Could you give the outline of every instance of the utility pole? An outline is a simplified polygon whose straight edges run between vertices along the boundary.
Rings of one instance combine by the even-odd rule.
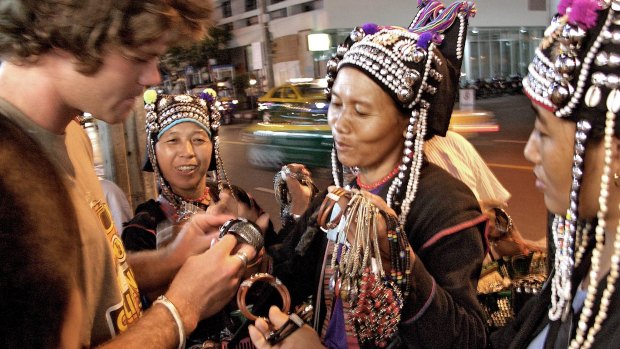
[[[257,0],[258,4],[259,16],[259,24],[261,25],[262,29],[263,55],[264,59],[263,63],[267,80],[267,88],[270,89],[274,87],[274,78],[272,62],[272,57],[271,49],[272,51],[271,39],[269,31],[269,20],[267,12],[267,7],[266,0]]]

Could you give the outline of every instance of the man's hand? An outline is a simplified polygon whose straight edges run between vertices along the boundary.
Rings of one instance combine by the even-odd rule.
[[[199,320],[212,315],[223,308],[234,295],[245,270],[247,260],[252,260],[257,253],[252,246],[245,244],[238,244],[236,238],[231,235],[227,235],[203,253],[189,257],[175,276],[166,295],[180,311],[187,334],[193,331]],[[203,233],[205,237],[203,243],[210,245],[212,238],[218,234],[219,227],[226,220],[226,216],[215,216],[207,214],[195,215],[186,225],[191,234]],[[239,257],[234,254],[245,254],[247,258],[245,262]]]
[[[216,215],[200,213],[195,215],[187,222],[181,226],[174,226],[170,229],[180,229],[180,231],[174,240],[166,248],[166,252],[170,257],[174,263],[180,266],[185,262],[188,257],[202,253],[209,249],[213,240],[218,238],[219,234],[219,227],[226,221],[235,217],[222,214]],[[207,220],[205,216],[210,216]]]

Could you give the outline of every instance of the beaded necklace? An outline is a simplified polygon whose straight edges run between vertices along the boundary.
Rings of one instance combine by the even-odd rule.
[[[210,193],[209,188],[210,187],[206,186],[203,193],[200,197],[193,199],[191,199],[184,197],[183,198],[184,201],[189,202],[203,203],[204,200],[210,201]]]
[[[362,183],[359,176],[356,178],[356,182],[358,186],[362,189],[369,191],[373,190],[383,185],[390,180],[397,174],[398,174],[401,163],[400,161],[393,169],[392,171],[382,178],[370,184],[366,184]]]

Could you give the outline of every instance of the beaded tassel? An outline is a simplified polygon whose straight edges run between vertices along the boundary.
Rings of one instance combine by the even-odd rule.
[[[600,329],[603,322],[606,318],[610,299],[615,290],[615,283],[618,277],[619,271],[618,258],[620,258],[620,225],[618,226],[614,246],[611,269],[607,278],[607,284],[601,298],[600,307],[595,319],[594,325],[588,329],[587,325],[592,313],[597,294],[601,257],[605,244],[605,234],[607,211],[607,199],[609,195],[609,180],[611,172],[612,152],[612,141],[615,123],[615,114],[609,110],[607,114],[604,141],[604,164],[601,182],[599,201],[599,209],[597,213],[597,225],[595,231],[596,245],[591,258],[590,277],[587,293],[582,312],[579,319],[576,335],[570,345],[570,348],[590,348],[593,344],[595,335]]]
[[[574,239],[577,230],[578,204],[580,185],[583,173],[583,166],[585,150],[585,143],[591,127],[589,122],[583,120],[577,123],[577,130],[575,138],[575,142],[572,173],[573,175],[570,197],[570,205],[563,226],[557,225],[554,231],[554,242],[556,245],[556,270],[553,278],[552,289],[552,306],[549,310],[549,316],[550,320],[565,319],[570,312],[572,296],[572,274],[575,266],[574,261]]]

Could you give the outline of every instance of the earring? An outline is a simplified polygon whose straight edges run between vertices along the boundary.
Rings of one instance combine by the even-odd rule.
[[[620,186],[618,182],[619,178],[620,180],[620,175],[617,174],[619,173],[614,173],[614,184],[617,188],[618,187]]]

